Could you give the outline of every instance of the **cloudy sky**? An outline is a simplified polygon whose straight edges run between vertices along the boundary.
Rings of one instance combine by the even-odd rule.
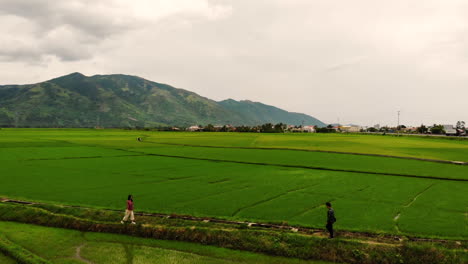
[[[189,90],[216,100],[231,98],[259,101],[289,110],[312,115],[326,122],[355,123],[365,125],[394,125],[397,121],[397,111],[401,109],[401,123],[411,125],[439,123],[454,123],[458,120],[468,121],[468,1],[458,0],[185,0],[0,0],[0,84],[14,84],[35,83],[73,72],[80,72],[86,75],[120,73],[135,75]]]

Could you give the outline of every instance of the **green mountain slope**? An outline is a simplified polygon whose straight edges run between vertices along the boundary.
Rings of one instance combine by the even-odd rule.
[[[256,118],[250,118],[242,112],[234,111],[220,103],[198,95],[192,92],[172,87],[168,85],[149,81],[139,77],[126,75],[97,75],[88,77],[78,73],[67,75],[41,83],[26,85],[10,85],[0,86],[0,126],[39,127],[111,127],[162,126],[166,125],[185,126],[197,124],[221,124],[248,125],[259,124]]]
[[[271,123],[285,123],[293,125],[301,125],[302,123],[305,125],[312,125],[325,126],[325,124],[319,120],[313,117],[304,114],[298,113],[288,112],[284,110],[280,109],[276,107],[257,102],[253,102],[248,100],[236,101],[232,99],[227,99],[218,103],[227,109],[233,111],[237,113],[245,120],[249,119],[252,122],[256,124]]]

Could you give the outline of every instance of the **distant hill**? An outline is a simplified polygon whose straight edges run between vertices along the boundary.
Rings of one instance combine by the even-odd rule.
[[[175,88],[171,86],[146,80],[139,77],[119,74],[111,75],[97,75],[88,77],[78,73],[71,74],[40,83],[27,85],[8,85],[0,86],[0,126],[39,127],[93,127],[97,126],[106,127],[181,126],[213,124],[254,125],[270,122],[274,123],[281,122],[291,124],[300,124],[299,120],[314,120],[320,124],[324,124],[314,118],[303,114],[290,113],[274,107],[256,103],[237,102],[233,100],[217,102],[186,90]],[[241,106],[245,104],[250,109],[247,113]]]
[[[253,124],[274,123],[285,123],[293,125],[317,125],[322,127],[326,125],[319,120],[311,116],[299,113],[288,112],[279,108],[261,103],[257,102],[253,102],[248,100],[236,101],[232,99],[221,101],[218,103],[225,108],[232,111],[237,113],[241,116],[243,120],[250,120]]]

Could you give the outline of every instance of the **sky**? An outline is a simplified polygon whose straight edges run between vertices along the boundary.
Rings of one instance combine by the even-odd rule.
[[[233,99],[258,101],[291,111],[309,114],[327,123],[371,125],[397,125],[397,111],[401,111],[400,123],[406,125],[435,124],[454,124],[459,120],[468,120],[468,1],[456,0],[207,0],[0,0],[0,84],[26,84],[39,82],[74,72],[80,72],[87,75],[120,73],[133,75],[192,91],[215,100]]]

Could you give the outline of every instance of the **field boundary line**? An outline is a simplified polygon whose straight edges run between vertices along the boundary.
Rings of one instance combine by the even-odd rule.
[[[227,190],[221,191],[223,192],[218,192],[195,198],[174,203],[175,206],[178,206],[188,204],[197,201],[202,200],[207,198],[211,198],[217,196],[233,192],[240,191],[252,188],[252,186],[244,186],[241,188],[234,188]]]
[[[76,157],[68,157],[50,158],[39,158],[23,159],[19,159],[22,161],[32,161],[51,160],[59,160],[78,159],[88,159],[107,158],[124,157],[143,156],[142,154],[136,154],[132,155],[128,154],[130,155],[123,155],[105,156],[94,156]]]
[[[332,202],[338,200],[336,199],[332,199],[326,200],[326,199],[320,203],[315,205],[311,207],[306,208],[295,214],[291,216],[291,219],[302,216],[309,212],[314,210],[322,206],[325,206],[325,202]]]
[[[199,157],[191,157],[175,155],[171,155],[150,153],[145,153],[147,155],[136,155],[133,157],[152,156],[175,158],[198,160],[218,162],[222,162],[253,165],[271,166],[291,168],[309,169],[316,170],[332,171],[339,172],[360,173],[377,175],[405,177],[416,178],[431,179],[438,180],[455,181],[468,182],[468,179],[451,178],[415,175],[408,174],[390,173],[377,172],[367,171],[349,170],[345,169],[337,169],[321,167],[300,165],[277,164],[273,163],[254,162],[240,161],[229,160],[221,159],[203,158]],[[141,152],[131,151],[137,153],[143,153],[145,152]]]
[[[393,220],[395,223],[395,228],[398,233],[402,233],[401,232],[398,220],[400,219],[401,215],[405,209],[409,208],[416,200],[416,199],[428,190],[433,187],[436,183],[432,183],[421,191],[416,194],[410,201],[409,203],[404,204],[402,208],[397,213],[394,217]]]
[[[281,197],[289,194],[292,193],[303,190],[310,187],[315,186],[313,185],[309,186],[299,188],[295,188],[279,194],[273,196],[268,198],[257,201],[247,206],[242,207],[237,209],[233,212],[231,216],[233,217],[235,216],[242,211],[246,209],[254,207],[260,205],[260,204],[268,202]]]
[[[161,142],[145,141],[141,141],[144,143],[158,144],[165,145],[171,145],[191,147],[217,148],[228,149],[239,149],[262,150],[285,150],[292,151],[311,152],[328,153],[335,154],[356,155],[365,156],[380,157],[393,158],[423,161],[439,163],[451,164],[456,165],[468,165],[468,162],[460,161],[447,160],[431,159],[424,158],[410,157],[390,155],[381,154],[365,153],[353,152],[335,151],[325,150],[309,149],[287,148],[282,147],[280,148],[255,147],[247,147],[225,146],[221,146],[199,145],[189,144],[173,143]]]
[[[420,196],[425,192],[435,185],[435,183],[433,183],[431,184],[427,187],[421,191],[416,194],[410,202],[404,205],[405,208],[407,208],[411,206],[416,200],[419,196]]]
[[[249,227],[256,227],[273,230],[296,230],[296,232],[307,234],[322,233],[327,231],[323,229],[299,226],[293,226],[286,224],[277,224],[260,222],[242,221],[229,220],[220,218],[210,217],[200,217],[188,215],[183,215],[159,213],[135,212],[135,216],[142,216],[163,218],[170,219],[178,219],[190,221],[208,222],[232,225],[246,225]],[[382,234],[362,231],[339,230],[339,233],[345,237],[349,237],[354,238],[358,237],[373,238],[386,238],[399,241],[402,241],[403,237],[411,241],[432,242],[436,242],[447,243],[457,241],[466,241],[468,240],[452,239],[446,239],[428,238],[413,236],[409,236],[404,234],[396,235],[390,233],[386,234]],[[90,210],[98,210],[116,212],[123,212],[123,210],[104,208],[96,208],[76,205],[72,205],[49,203],[20,200],[5,198],[0,198],[0,203],[8,203],[32,206],[35,205],[49,205],[67,208],[72,208]],[[38,207],[54,215],[55,213],[44,208]]]
[[[415,178],[419,178],[440,180],[455,181],[468,182],[468,179],[450,178],[431,176],[426,176],[406,174],[363,171],[341,169],[337,169],[321,167],[312,166],[279,164],[256,162],[238,161],[219,159],[187,157],[188,156],[171,155],[150,153],[139,151],[120,148],[115,148],[96,145],[83,145],[86,146],[101,147],[101,148],[118,150],[127,152],[141,154],[139,155],[130,155],[128,156],[135,157],[154,156],[176,158],[196,160],[200,160],[218,162],[224,162],[233,163],[254,165],[273,166],[291,168],[296,168],[309,169],[330,171],[368,174],[390,176],[408,177]],[[204,147],[202,146],[192,145],[188,145],[173,143],[165,143],[167,144],[198,147]],[[292,150],[304,151],[319,152],[326,152],[324,151],[307,150],[293,149],[289,149]],[[237,147],[230,147],[233,148],[254,149],[258,149],[260,148]],[[55,140],[61,142],[66,142],[72,144],[79,145],[72,142],[65,141],[61,140]],[[264,148],[270,150],[279,150],[281,149],[275,148]],[[207,147],[222,148],[226,148],[224,147],[209,146]],[[148,142],[155,144],[161,144],[163,143],[152,142]],[[337,152],[337,154],[350,154],[348,153],[341,153]],[[360,153],[362,154],[357,153],[356,155],[368,155]]]
[[[0,234],[0,252],[1,252],[15,260],[19,263],[28,264],[52,264],[52,262],[41,257],[32,252],[25,248],[21,245],[12,241],[4,234]]]

